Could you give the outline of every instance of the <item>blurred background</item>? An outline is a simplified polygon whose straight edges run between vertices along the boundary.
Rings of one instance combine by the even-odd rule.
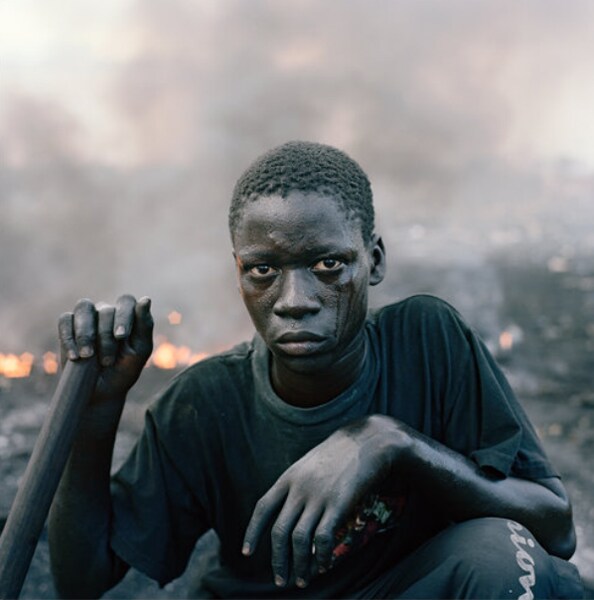
[[[575,504],[579,546],[574,560],[594,588],[594,480],[590,458],[594,442],[594,392],[591,385],[594,344],[594,6],[591,2],[438,0],[215,1],[63,0],[1,0],[0,5],[0,437],[0,515],[6,515],[57,378],[55,322],[80,296],[111,302],[124,291],[153,298],[158,347],[124,418],[118,456],[123,455],[134,439],[147,398],[174,370],[250,336],[252,330],[236,289],[226,218],[233,182],[258,154],[289,139],[309,139],[339,146],[359,162],[370,177],[375,197],[378,229],[386,244],[390,271],[385,282],[372,292],[375,306],[418,292],[434,293],[452,302],[482,335],[506,371],[571,492]],[[52,597],[45,548],[38,552],[24,595]],[[158,591],[135,579],[121,595],[180,594],[184,584]]]

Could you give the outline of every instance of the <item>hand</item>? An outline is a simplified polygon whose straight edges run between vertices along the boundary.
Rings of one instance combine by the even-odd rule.
[[[291,570],[297,586],[306,587],[313,572],[322,573],[330,568],[336,531],[363,496],[375,485],[385,480],[391,472],[394,459],[393,449],[405,450],[408,437],[405,430],[399,429],[397,423],[388,417],[372,416],[335,432],[322,443],[314,448],[285,471],[271,488],[257,503],[244,537],[243,554],[248,556],[253,553],[260,538],[272,520],[276,516],[271,534],[272,550],[272,567],[276,586],[287,585]],[[292,568],[288,563],[292,555]]]
[[[124,295],[119,297],[115,305],[100,304],[94,305],[89,299],[82,299],[76,305],[73,312],[68,312],[61,315],[58,326],[61,350],[62,365],[67,359],[76,360],[97,355],[101,366],[101,371],[93,399],[114,398],[123,398],[138,378],[152,351],[153,345],[152,339],[153,321],[150,311],[150,299],[145,297],[137,301],[132,295]]]

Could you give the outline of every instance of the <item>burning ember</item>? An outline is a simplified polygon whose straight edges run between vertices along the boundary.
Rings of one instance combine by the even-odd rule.
[[[48,352],[44,353],[42,358],[43,362],[43,366],[44,372],[48,374],[52,374],[52,375],[57,373],[59,367],[58,358],[56,354],[48,351]]]
[[[29,377],[33,364],[35,358],[33,354],[26,352],[20,355],[12,354],[4,354],[0,353],[0,375],[9,378],[16,378]]]
[[[56,353],[47,351],[38,359],[31,352],[25,352],[19,355],[13,353],[5,354],[0,352],[0,377],[9,378],[25,378],[30,376],[33,368],[38,365],[46,375],[56,375],[59,370],[59,360]],[[154,366],[161,369],[174,369],[189,366],[209,356],[207,352],[195,352],[187,346],[176,346],[163,337],[159,337],[153,353],[146,366]]]
[[[146,366],[153,365],[162,369],[171,369],[188,366],[200,361],[207,357],[209,353],[201,352],[193,352],[188,346],[177,346],[171,343],[165,337],[160,337],[151,357]]]
[[[176,311],[171,311],[173,312],[170,312],[167,318],[168,318],[168,322],[172,325],[176,326],[181,324],[182,320],[182,314]]]
[[[499,337],[499,345],[501,350],[508,351],[512,349],[514,340],[513,339],[513,335],[508,331],[503,331]]]
[[[30,376],[32,369],[36,362],[36,358],[31,352],[25,352],[19,355],[13,354],[4,354],[0,353],[0,376],[7,378],[24,378]],[[48,351],[42,356],[41,365],[45,373],[52,375],[57,373],[59,365],[57,354]]]
[[[521,328],[513,324],[507,327],[500,333],[498,341],[499,350],[505,353],[509,352],[513,349],[515,345],[523,341],[524,334]]]

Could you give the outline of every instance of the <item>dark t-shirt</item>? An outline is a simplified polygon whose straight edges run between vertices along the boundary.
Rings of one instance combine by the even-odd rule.
[[[241,553],[242,539],[256,502],[289,466],[343,425],[370,414],[390,415],[476,462],[481,468],[529,479],[557,476],[539,444],[535,433],[506,380],[481,341],[451,306],[432,296],[416,296],[371,313],[366,324],[366,359],[360,378],[337,398],[319,407],[304,409],[285,404],[272,390],[269,375],[269,352],[260,337],[192,366],[174,378],[147,413],[145,430],[128,460],[113,480],[113,519],[112,547],[127,562],[163,584],[182,574],[198,537],[212,527],[221,539],[221,566],[206,577],[204,585],[220,596],[260,597],[339,596],[364,585],[449,523],[440,508],[439,498],[422,497],[411,482],[391,482],[389,492],[406,498],[404,509],[393,528],[377,535],[361,550],[352,554],[327,573],[313,579],[307,590],[275,588],[272,581],[269,536],[263,538],[254,556],[246,559]]]

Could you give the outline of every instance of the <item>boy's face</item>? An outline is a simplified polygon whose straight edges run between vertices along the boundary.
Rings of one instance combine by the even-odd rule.
[[[366,244],[363,239],[359,222],[348,218],[338,201],[315,193],[292,192],[288,197],[266,196],[246,205],[233,235],[233,241],[240,291],[256,329],[272,352],[273,358],[291,370],[304,373],[322,371],[346,356],[359,344],[368,304],[368,286],[379,283],[383,277],[383,250],[379,240]]]

